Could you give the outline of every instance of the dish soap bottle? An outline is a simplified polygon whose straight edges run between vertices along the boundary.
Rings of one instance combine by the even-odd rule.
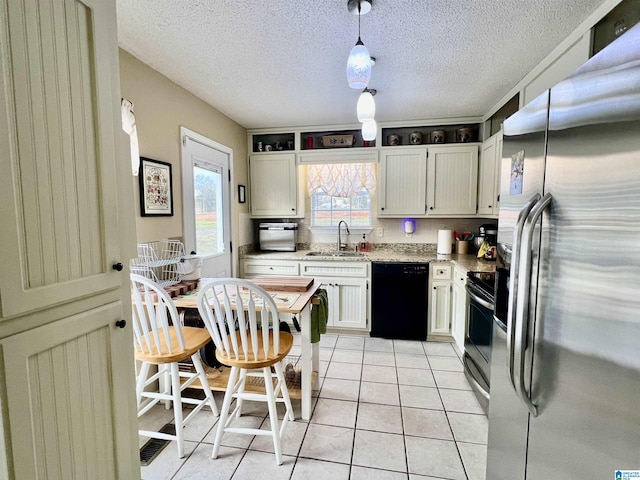
[[[370,242],[366,241],[366,236],[367,235],[363,234],[361,242],[359,242],[358,247],[359,251],[364,252],[369,252],[371,247]]]

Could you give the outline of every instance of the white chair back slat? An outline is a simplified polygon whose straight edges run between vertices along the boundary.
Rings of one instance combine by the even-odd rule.
[[[216,345],[227,356],[240,360],[238,338],[240,336],[240,345],[245,354],[244,359],[252,359],[256,361],[266,359],[270,351],[279,351],[279,319],[277,309],[272,297],[267,291],[247,280],[231,278],[221,278],[212,280],[202,287],[198,296],[198,307],[200,314]],[[228,335],[235,332],[235,322],[232,307],[238,319],[239,335]],[[259,334],[261,330],[264,334],[262,338],[262,348],[264,359],[260,353]],[[268,335],[270,328],[273,332],[273,336]],[[273,346],[269,343],[273,337]]]
[[[244,359],[248,359],[250,354],[249,344],[249,340],[247,336],[247,322],[244,304],[241,294],[241,289],[239,285],[233,285],[228,288],[233,288],[236,301],[236,307],[235,311],[238,322],[238,330],[240,334],[241,343],[244,354]],[[223,286],[222,288],[227,288]]]
[[[148,354],[175,353],[186,348],[182,328],[177,310],[170,296],[159,285],[145,277],[135,274],[131,274],[132,289],[134,330],[134,346]],[[163,352],[161,348],[161,340],[165,340],[167,351]],[[175,332],[175,340],[172,340],[171,331]]]
[[[197,302],[199,310],[199,313],[217,349],[225,353],[228,351],[226,347],[226,338],[221,337],[219,328],[215,328],[218,320],[213,316],[213,310],[221,308],[216,296],[210,291],[201,290]],[[199,298],[201,294],[203,298]]]
[[[261,327],[264,333],[269,331],[269,324],[270,318],[269,314],[268,305],[264,305],[260,313],[261,323]],[[268,335],[262,335],[262,341],[263,343],[262,348],[267,356],[269,351],[270,340]]]

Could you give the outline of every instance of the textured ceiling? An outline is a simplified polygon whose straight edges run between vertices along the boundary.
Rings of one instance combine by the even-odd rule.
[[[348,87],[346,79],[346,59],[358,36],[358,17],[347,11],[347,0],[117,0],[119,44],[122,48],[247,128],[356,123],[356,103],[359,92]],[[592,12],[604,0],[374,0],[371,12],[361,18],[361,38],[376,60],[369,86],[378,90],[376,119],[380,121],[411,120],[449,117],[482,116]]]

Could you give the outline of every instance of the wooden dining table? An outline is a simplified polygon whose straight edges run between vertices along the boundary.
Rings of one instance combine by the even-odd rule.
[[[301,400],[301,418],[309,421],[311,414],[311,408],[312,390],[318,388],[319,354],[319,343],[311,343],[311,311],[313,300],[321,284],[309,277],[293,277],[257,276],[249,280],[263,287],[273,296],[278,312],[295,315],[299,318],[301,330],[301,352],[299,364],[301,368],[301,381],[298,394],[296,387],[288,384],[290,396]],[[181,311],[197,309],[197,289],[174,298],[174,305]],[[219,370],[211,369],[209,373],[209,382],[212,390],[225,390],[228,376],[228,369]],[[201,278],[199,285],[204,285],[215,278]],[[308,282],[300,282],[303,278],[307,278]]]

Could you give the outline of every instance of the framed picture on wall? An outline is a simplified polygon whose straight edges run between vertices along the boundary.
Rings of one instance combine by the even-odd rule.
[[[143,157],[140,157],[140,169],[139,173],[140,191],[140,204],[142,216],[173,216],[172,180],[171,164]]]

